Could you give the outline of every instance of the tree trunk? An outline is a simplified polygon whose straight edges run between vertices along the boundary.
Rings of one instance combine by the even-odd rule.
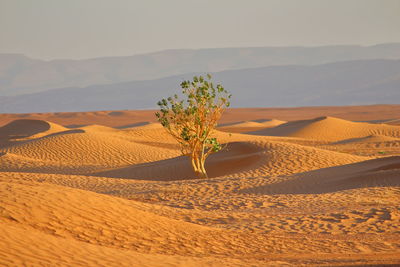
[[[204,161],[201,156],[196,153],[193,153],[191,156],[191,162],[193,170],[198,178],[208,178],[207,173],[204,167]]]
[[[204,166],[205,162],[205,159],[202,159],[200,163],[201,165],[201,171],[204,176],[203,178],[208,178],[208,177],[207,173],[205,169],[205,164]]]
[[[207,171],[206,173],[205,166],[205,159],[206,161],[205,153],[205,149],[204,145],[205,145],[203,142],[201,149],[199,153],[200,154],[199,157],[199,167],[201,171],[203,177],[201,178],[208,178]]]
[[[193,170],[195,173],[199,172],[199,170],[196,163],[195,157],[192,155],[191,158],[191,163]]]

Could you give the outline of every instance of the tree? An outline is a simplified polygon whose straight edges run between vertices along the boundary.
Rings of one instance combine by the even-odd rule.
[[[156,114],[158,120],[171,136],[176,139],[180,146],[182,154],[189,157],[194,171],[199,178],[208,178],[205,166],[205,159],[212,153],[220,151],[222,147],[215,137],[213,137],[213,132],[225,108],[229,107],[231,95],[220,84],[214,85],[211,80],[211,75],[207,74],[206,78],[194,76],[192,81],[184,81],[180,84],[184,100],[180,100],[176,93],[173,97],[169,97],[158,102],[160,109]]]

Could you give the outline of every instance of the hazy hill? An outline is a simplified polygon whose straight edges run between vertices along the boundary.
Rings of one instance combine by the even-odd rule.
[[[400,104],[400,60],[359,60],[354,61],[339,62],[312,66],[301,66],[297,65],[285,66],[276,66],[218,72],[213,74],[215,81],[223,81],[223,85],[233,94],[232,107],[260,107],[332,105],[356,105],[381,103],[390,104]],[[122,83],[90,86],[83,88],[72,87],[19,96],[0,97],[0,112],[7,113],[72,111],[131,109],[144,109],[156,107],[156,102],[160,99],[180,91],[179,84],[183,79],[192,77],[193,73],[154,80],[126,82]]]
[[[252,68],[279,65],[313,65],[341,61],[368,59],[400,59],[400,44],[382,44],[368,47],[347,45],[315,47],[270,47],[248,48],[225,48],[190,50],[186,49],[176,50],[170,50],[147,54],[122,57],[110,57],[79,60],[54,60],[50,61],[36,60],[17,54],[0,54],[0,95],[15,95],[39,92],[51,89],[70,87],[83,87],[98,84],[109,84],[137,80],[148,80],[194,72],[215,72],[236,69]]]

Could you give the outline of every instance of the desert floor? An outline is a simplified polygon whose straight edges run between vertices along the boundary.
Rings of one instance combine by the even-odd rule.
[[[206,164],[210,179],[195,179],[187,158],[181,156],[177,144],[154,119],[154,111],[109,111],[69,113],[25,114],[0,114],[0,243],[0,266],[11,266],[249,266],[331,266],[400,265],[400,105],[380,105],[376,106],[290,108],[280,109],[231,109],[226,112],[215,134],[226,146],[224,150],[210,156]]]

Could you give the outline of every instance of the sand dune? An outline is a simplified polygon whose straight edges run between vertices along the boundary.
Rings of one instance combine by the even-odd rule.
[[[232,123],[224,124],[219,127],[218,126],[218,130],[226,132],[239,133],[245,133],[255,131],[272,127],[275,127],[281,124],[285,123],[285,121],[278,120],[274,119],[270,120],[260,120],[260,122],[256,121],[245,121],[236,123]]]
[[[82,265],[93,262],[97,264],[114,264],[123,258],[132,257],[128,262],[143,262],[155,255],[147,264],[157,266],[157,260],[165,259],[173,266],[181,264],[186,267],[185,262],[194,266],[211,265],[242,266],[249,263],[254,266],[277,265],[282,264],[293,265],[306,257],[308,263],[317,264],[326,260],[326,253],[347,253],[350,262],[373,262],[373,256],[385,257],[378,262],[393,262],[393,253],[395,249],[390,238],[370,239],[359,241],[339,236],[333,239],[316,235],[310,240],[310,235],[279,235],[275,236],[245,231],[234,231],[201,226],[160,216],[143,210],[147,205],[128,200],[81,190],[53,185],[43,181],[37,182],[27,179],[15,179],[16,173],[10,177],[5,173],[0,173],[1,208],[1,228],[5,238],[0,241],[0,252],[7,257],[1,257],[2,262],[11,263],[29,262],[33,263],[56,264],[61,262]],[[380,245],[380,254],[371,254],[372,250]],[[312,255],[300,253],[306,249],[313,251]],[[360,248],[364,249],[363,255],[355,256]],[[82,250],[75,257],[70,256],[78,250]],[[385,245],[379,244],[385,239]],[[105,258],[100,253],[110,256]],[[165,254],[174,256],[164,256],[158,254]],[[337,246],[330,245],[333,241]],[[181,211],[173,210],[175,214]],[[88,258],[88,252],[93,252]]]
[[[10,172],[27,172],[50,173],[77,173],[94,171],[96,168],[96,166],[83,164],[77,165],[78,164],[71,165],[67,162],[49,160],[37,159],[33,157],[29,157],[11,153],[5,152],[0,152],[0,170]]]
[[[0,138],[18,139],[29,138],[27,137],[35,138],[54,133],[58,132],[62,132],[67,130],[67,128],[61,126],[47,121],[37,120],[32,120],[22,119],[13,121],[6,125],[0,128]]]
[[[19,266],[23,265],[36,266],[127,266],[157,267],[172,266],[243,266],[243,261],[232,259],[225,259],[206,257],[173,256],[169,255],[139,253],[124,249],[120,249],[97,245],[71,239],[58,238],[53,235],[7,224],[1,223],[0,232],[2,237],[0,241],[0,254],[3,255],[0,259],[0,264],[6,266]],[[272,262],[269,266],[274,266]]]
[[[2,219],[10,223],[16,222],[40,231],[55,233],[60,237],[87,240],[93,238],[94,243],[113,246],[113,241],[140,249],[147,246],[145,239],[164,239],[164,242],[180,243],[187,239],[191,232],[195,233],[208,232],[207,228],[173,220],[138,210],[131,206],[129,201],[125,200],[78,190],[63,188],[58,186],[30,183],[1,183]],[[85,227],[85,223],[92,225],[89,229]],[[171,249],[177,249],[181,246],[175,246],[171,246]],[[102,237],[98,236],[98,232],[103,233]],[[117,235],[123,240],[118,241]],[[101,223],[107,221],[107,226]],[[89,214],[96,214],[94,218]],[[164,245],[160,241],[160,246]],[[82,222],[81,218],[85,218]]]
[[[155,130],[159,129],[163,130],[163,128],[161,124],[159,123],[147,123],[147,124],[135,127],[135,130]]]
[[[225,111],[220,122],[221,124],[232,123],[243,121],[258,121],[267,118],[273,118],[285,121],[304,120],[324,116],[330,116],[353,121],[366,121],[377,120],[386,121],[399,119],[400,109],[400,105],[368,105],[366,106],[332,106],[310,107],[284,108],[239,108],[229,109]],[[114,127],[124,127],[145,122],[155,122],[156,118],[154,114],[156,110],[123,110],[119,111],[115,110],[113,111],[72,112],[36,113],[10,114],[0,114],[0,125],[6,124],[17,119],[33,119],[49,121],[66,126],[80,127],[91,124],[99,124]]]
[[[367,123],[353,122],[331,117],[320,117],[315,119],[290,122],[278,126],[274,128],[254,132],[251,134],[262,135],[299,137],[317,140],[332,141],[337,141],[345,139],[365,137],[371,135],[382,135],[399,138],[400,136],[400,127],[382,124],[371,124]]]
[[[38,138],[32,137],[27,141],[3,148],[1,152],[6,154],[0,158],[1,164],[0,171],[14,171],[56,173],[103,175],[109,177],[116,177],[159,180],[175,180],[193,178],[193,174],[186,157],[178,157],[180,153],[175,141],[162,129],[161,125],[155,123],[121,130],[103,126],[95,125],[86,126],[69,131],[56,132],[57,127],[53,127],[52,133]],[[218,131],[214,133],[224,142],[229,142],[227,149],[220,153],[211,156],[207,163],[210,177],[230,175],[241,176],[274,175],[287,174],[360,161],[367,159],[360,157],[339,153],[329,152],[319,149],[287,143],[275,138],[255,138],[251,136],[238,134],[232,135]]]
[[[228,175],[232,177],[245,177],[266,176],[288,174],[361,161],[368,159],[368,158],[317,149],[299,145],[273,141],[264,141],[254,142],[234,142],[229,144],[224,151],[211,155],[206,163],[206,167],[210,177],[224,176]],[[96,176],[137,179],[152,180],[170,180],[193,179],[195,176],[191,169],[189,161],[187,157],[178,157],[176,158],[116,169],[91,174]]]
[[[243,120],[226,126],[240,133],[227,133],[223,126],[213,134],[227,147],[220,152],[211,155],[206,164],[210,179],[195,179],[187,158],[181,156],[175,140],[158,123],[128,121],[129,111],[103,112],[53,115],[74,122],[78,118],[87,118],[86,123],[69,128],[45,120],[21,119],[0,127],[0,265],[150,266],[331,266],[381,264],[399,264],[400,211],[398,204],[400,197],[400,157],[387,157],[387,155],[400,155],[399,127],[383,124],[359,123],[327,117],[303,121],[294,121],[271,127],[281,121]],[[123,122],[122,127],[111,128],[114,122],[99,123],[99,117]],[[246,127],[261,130],[255,134],[241,134]]]
[[[370,136],[363,137],[346,139],[339,141],[333,142],[326,144],[322,144],[318,146],[319,148],[348,153],[365,156],[372,156],[376,157],[389,156],[400,156],[400,138],[398,138],[382,135],[368,135]]]
[[[266,128],[266,126],[261,123],[253,121],[242,121],[244,122],[232,123],[224,124],[218,127],[218,130],[226,132],[237,133],[244,133],[261,129]]]
[[[188,263],[193,266],[205,265],[209,261],[222,263],[217,259],[213,260],[154,255],[157,251],[169,254],[188,254],[202,256],[209,254],[210,245],[218,241],[218,236],[221,231],[157,216],[134,208],[129,201],[74,189],[70,189],[48,184],[15,182],[7,182],[3,180],[0,184],[2,210],[0,215],[2,219],[1,226],[2,238],[0,245],[1,254],[6,253],[7,257],[1,257],[0,262],[7,263],[52,263],[77,264],[81,265],[87,263],[116,265],[122,258],[128,260],[123,264],[143,263],[149,266],[165,266],[159,261],[165,259],[171,265]],[[231,236],[231,240],[221,242],[226,245],[235,241],[236,237]],[[140,254],[134,252],[152,253],[152,257]],[[20,244],[25,244],[27,240],[31,241],[26,248]],[[219,254],[217,250],[210,254]],[[78,253],[77,259],[73,253]],[[240,266],[235,263],[231,266]]]
[[[380,135],[371,135],[366,137],[356,138],[346,139],[338,142],[332,143],[335,145],[343,144],[360,143],[374,143],[389,142],[393,142],[400,141],[400,138],[396,138],[388,136]]]
[[[43,171],[46,172],[50,171],[56,173],[85,173],[94,169],[101,169],[153,161],[156,159],[163,159],[180,154],[176,146],[167,144],[154,151],[154,139],[152,139],[151,134],[147,135],[143,134],[143,128],[132,130],[118,130],[104,126],[92,125],[68,131],[55,132],[55,128],[50,135],[48,131],[42,133],[43,137],[37,138],[33,136],[27,141],[3,148],[1,152],[6,153],[6,157],[0,157],[2,163],[0,167],[1,171],[15,171],[16,167],[24,171],[38,171],[38,166],[44,166]],[[17,161],[11,161],[6,158],[11,156],[20,159]],[[29,162],[35,162],[39,165],[31,168]],[[28,164],[22,164],[24,158]]]
[[[262,120],[260,123],[265,126],[268,127],[275,127],[282,124],[286,123],[287,121],[280,120],[274,119],[270,119],[272,120]]]
[[[64,132],[68,132],[70,130],[60,125],[46,121],[40,120],[20,119],[22,120],[15,120],[0,128],[0,147],[10,145],[14,143],[23,141],[42,137],[48,135]]]
[[[220,125],[220,127],[224,127],[239,128],[243,128],[248,127],[250,128],[255,127],[253,128],[265,127],[262,123],[253,121],[245,121],[241,122],[231,123]]]
[[[279,183],[251,189],[247,190],[248,192],[257,193],[280,194],[317,194],[358,188],[373,187],[383,187],[400,186],[400,157],[390,157],[386,158],[375,159],[347,165],[318,170],[295,176],[293,179]]]

